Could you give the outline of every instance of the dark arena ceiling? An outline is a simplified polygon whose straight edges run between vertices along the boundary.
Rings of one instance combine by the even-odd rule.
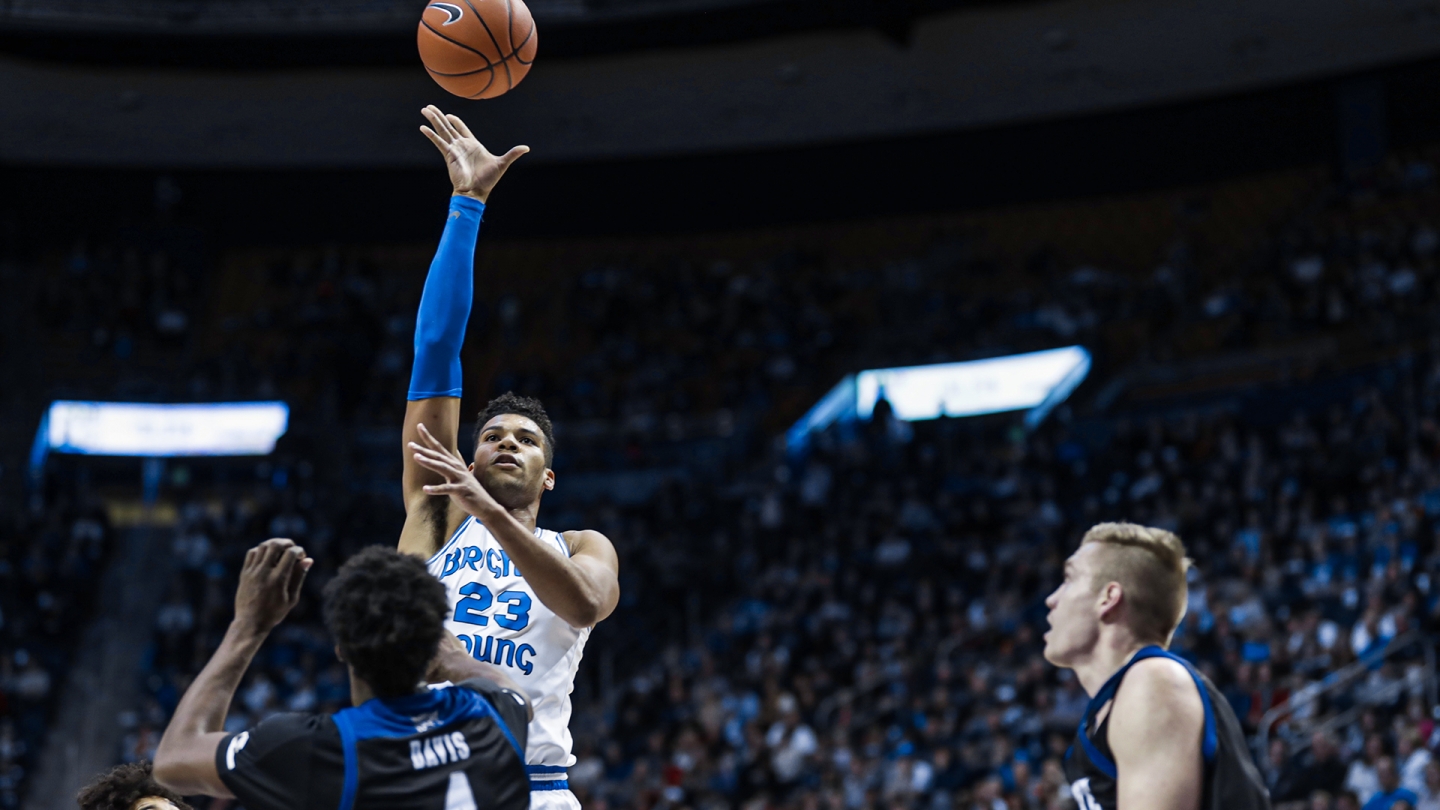
[[[28,58],[87,64],[268,69],[310,66],[377,66],[414,62],[414,28],[424,3],[416,0],[0,0],[0,53]],[[543,33],[546,58],[590,56],[648,49],[707,45],[826,29],[869,28],[903,44],[918,20],[928,15],[970,7],[1025,5],[1033,0],[745,0],[530,0],[529,5]]]

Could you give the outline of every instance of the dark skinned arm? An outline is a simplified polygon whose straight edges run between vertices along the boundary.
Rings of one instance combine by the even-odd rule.
[[[229,798],[234,797],[216,770],[216,749],[225,737],[224,724],[226,715],[242,677],[266,637],[298,601],[305,577],[313,561],[289,539],[270,539],[247,552],[236,595],[235,615],[219,648],[183,696],[162,738],[154,760],[154,777],[161,785],[184,795],[204,795]]]
[[[488,152],[458,116],[448,115],[432,105],[421,111],[429,124],[420,129],[444,157],[454,196],[486,202],[494,187],[512,163],[530,150],[520,145],[498,156]],[[464,513],[425,496],[422,486],[443,481],[432,472],[415,463],[410,452],[403,453],[402,492],[407,515],[399,543],[399,551],[425,558],[432,556],[466,517]],[[433,390],[418,394],[413,389],[407,404],[402,432],[402,447],[417,439],[416,427],[423,424],[453,453],[458,446],[461,400],[455,396],[432,396]],[[463,293],[439,285],[434,266],[427,280],[424,296],[436,295],[450,315],[440,321],[458,325],[460,340],[469,316],[474,242],[448,245],[443,238],[435,260],[440,266],[448,249],[457,249],[466,257]],[[424,330],[417,317],[416,351],[429,350],[433,356],[458,356],[459,346],[450,344],[443,329],[438,332]]]

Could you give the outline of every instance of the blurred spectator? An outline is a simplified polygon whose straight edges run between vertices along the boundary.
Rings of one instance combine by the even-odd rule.
[[[1287,802],[1302,798],[1306,795],[1302,781],[1303,777],[1298,764],[1290,754],[1288,745],[1284,739],[1278,737],[1271,740],[1262,771],[1272,802]]]
[[[1432,760],[1431,752],[1421,744],[1420,733],[1414,729],[1405,729],[1399,736],[1396,761],[1400,771],[1400,782],[1402,786],[1418,796],[1426,795],[1426,771]]]
[[[1323,792],[1332,798],[1344,789],[1347,773],[1338,744],[1332,732],[1324,731],[1316,731],[1312,736],[1312,743],[1303,768],[1298,789],[1308,793]]]
[[[1413,809],[1418,799],[1414,792],[1401,786],[1399,773],[1394,760],[1386,755],[1377,759],[1376,770],[1378,775],[1379,789],[1363,806],[1363,810],[1389,810],[1402,804]]]
[[[1425,780],[1422,790],[1417,791],[1420,798],[1416,805],[1416,810],[1440,810],[1440,761],[1432,760],[1425,769]]]
[[[1381,790],[1378,766],[1381,760],[1385,759],[1383,738],[1378,733],[1372,733],[1365,737],[1363,749],[1360,756],[1351,762],[1345,781],[1345,787],[1355,793],[1362,805],[1367,804],[1374,795]]]

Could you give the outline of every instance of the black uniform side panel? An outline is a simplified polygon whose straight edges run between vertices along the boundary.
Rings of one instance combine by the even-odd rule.
[[[1254,764],[1241,726],[1225,698],[1208,678],[1187,666],[1203,687],[1208,700],[1207,710],[1214,724],[1217,743],[1214,756],[1204,764],[1202,810],[1270,810],[1270,798],[1263,779]],[[1088,712],[1065,759],[1064,768],[1079,810],[1117,810],[1117,777],[1108,736],[1109,715],[1089,734],[1086,730],[1093,725],[1092,711]]]
[[[227,736],[216,750],[216,766],[222,781],[235,795],[245,810],[297,810],[301,808],[337,808],[340,802],[343,774],[343,760],[338,732],[330,718],[324,715],[287,713],[274,716],[252,729]]]
[[[390,700],[374,700],[335,716],[289,714],[276,716],[253,729],[225,737],[215,756],[221,778],[247,810],[529,810],[529,781],[523,759],[528,707],[522,697],[482,680],[457,687]],[[353,778],[347,794],[344,736],[338,719],[343,714],[353,732]]]

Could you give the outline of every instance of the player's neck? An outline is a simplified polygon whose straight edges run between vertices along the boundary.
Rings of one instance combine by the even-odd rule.
[[[1082,660],[1077,662],[1071,667],[1085,692],[1093,697],[1102,688],[1112,675],[1120,669],[1141,649],[1149,645],[1145,642],[1136,640],[1133,636],[1117,627],[1103,629],[1093,650]]]
[[[359,706],[372,699],[376,696],[369,684],[357,677],[352,667],[349,672],[351,699],[352,706]]]
[[[506,511],[518,522],[524,526],[533,533],[536,529],[538,525],[538,512],[539,504],[537,500],[536,502],[520,507],[506,508]]]

